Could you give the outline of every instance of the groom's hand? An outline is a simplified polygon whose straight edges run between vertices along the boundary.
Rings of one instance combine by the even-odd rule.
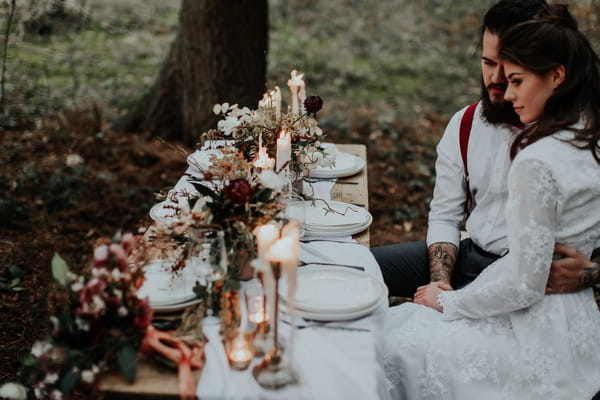
[[[591,286],[594,281],[593,276],[597,271],[597,264],[591,261],[577,249],[559,244],[556,244],[554,251],[563,257],[552,262],[546,289],[546,294],[566,293],[575,292]]]
[[[442,306],[438,303],[437,298],[439,294],[443,291],[449,290],[453,290],[449,284],[440,281],[436,281],[423,286],[419,287],[415,293],[414,298],[414,303],[424,305],[434,309],[440,312],[443,312]]]

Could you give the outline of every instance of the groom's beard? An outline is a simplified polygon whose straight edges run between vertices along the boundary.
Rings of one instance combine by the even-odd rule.
[[[496,103],[490,101],[490,100],[487,88],[482,84],[482,112],[485,120],[492,125],[501,125],[506,124],[516,126],[522,125],[518,116],[514,111],[513,106],[511,102],[504,101]]]

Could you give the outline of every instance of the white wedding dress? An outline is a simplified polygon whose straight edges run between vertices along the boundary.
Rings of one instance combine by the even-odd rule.
[[[572,138],[572,133],[563,131],[528,146],[516,156],[508,176],[509,194],[506,211],[510,252],[490,266],[471,284],[460,290],[443,292],[438,299],[444,310],[443,314],[427,307],[410,303],[390,309],[386,322],[386,337],[383,350],[387,379],[393,399],[433,399],[437,400],[502,399],[575,399],[590,400],[600,388],[600,315],[591,289],[570,294],[544,295],[555,242],[575,247],[589,257],[593,249],[600,245],[600,167],[589,150],[580,150],[558,138]]]

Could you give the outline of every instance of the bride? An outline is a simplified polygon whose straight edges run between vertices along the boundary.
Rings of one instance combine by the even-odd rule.
[[[439,289],[438,302],[430,307],[409,303],[391,309],[388,316],[384,352],[386,373],[393,399],[591,399],[600,389],[600,315],[591,289],[569,294],[544,295],[555,243],[560,242],[579,249],[589,257],[600,242],[600,76],[598,58],[565,5],[554,5],[534,20],[517,25],[501,37],[501,54],[508,83],[505,99],[510,101],[526,128],[516,137],[511,149],[512,165],[509,175],[509,198],[506,208],[510,252],[490,266],[471,284],[457,291]]]

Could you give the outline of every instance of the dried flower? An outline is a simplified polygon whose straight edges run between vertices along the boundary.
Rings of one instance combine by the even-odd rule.
[[[305,99],[304,104],[305,109],[308,114],[316,114],[322,108],[323,104],[323,102],[320,96],[312,95],[313,96],[309,96]]]
[[[226,198],[229,198],[233,203],[238,204],[245,204],[249,202],[252,196],[252,188],[248,182],[244,179],[235,179],[225,188],[223,192]]]

